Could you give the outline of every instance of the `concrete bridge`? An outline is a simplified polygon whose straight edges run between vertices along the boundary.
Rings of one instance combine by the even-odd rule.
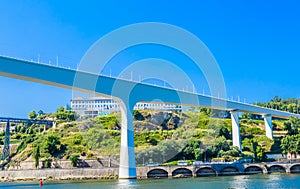
[[[134,106],[137,102],[147,102],[179,104],[189,106],[198,106],[207,107],[220,110],[226,110],[231,112],[233,145],[236,146],[241,150],[241,144],[239,118],[239,112],[245,112],[264,116],[266,136],[273,139],[272,126],[272,117],[287,119],[292,116],[296,117],[300,117],[300,115],[282,111],[266,108],[220,98],[184,91],[180,91],[172,88],[168,88],[132,81],[86,72],[58,67],[12,58],[0,56],[0,76],[2,76],[45,84],[64,88],[77,90],[104,96],[114,96],[115,100],[120,104],[121,112],[121,123],[122,127],[121,134],[120,167],[119,174],[120,178],[136,178],[136,169],[134,147],[134,134],[132,113]]]
[[[145,167],[137,167],[137,176],[141,178],[171,177],[181,176],[188,177],[194,177],[217,176],[241,175],[254,174],[259,174],[282,173],[300,173],[300,163],[294,164],[279,164],[273,163],[275,164],[205,164],[198,166],[167,166]]]

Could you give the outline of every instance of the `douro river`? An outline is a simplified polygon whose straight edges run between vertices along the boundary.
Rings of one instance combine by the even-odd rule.
[[[70,183],[66,182],[62,183],[51,183],[44,181],[43,189],[128,189],[140,189],[138,188],[145,189],[191,189],[195,188],[200,189],[250,189],[300,189],[300,174],[273,174],[269,175],[258,175],[236,176],[211,177],[191,178],[169,179],[156,179],[134,180],[96,181],[76,182]],[[38,180],[36,183],[0,183],[0,188],[11,188],[15,189],[20,188],[40,188]]]

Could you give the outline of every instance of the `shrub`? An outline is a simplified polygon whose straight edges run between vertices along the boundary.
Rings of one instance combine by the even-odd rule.
[[[40,153],[40,148],[38,144],[33,150],[33,155],[35,162],[35,167],[37,168],[39,165],[39,160],[41,156]]]
[[[44,167],[47,168],[51,168],[52,159],[48,157],[45,159],[45,162]]]
[[[24,141],[23,140],[17,148],[17,153],[21,152],[22,151],[27,147],[27,143]]]
[[[77,134],[73,135],[72,143],[75,145],[78,145],[82,143],[83,138],[80,134]]]
[[[79,155],[78,154],[74,154],[69,157],[69,158],[71,162],[72,167],[77,167],[77,166],[79,159]]]

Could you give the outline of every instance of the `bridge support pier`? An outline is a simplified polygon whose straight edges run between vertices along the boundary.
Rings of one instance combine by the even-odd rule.
[[[4,145],[2,155],[1,160],[5,160],[6,158],[10,156],[10,122],[8,119],[7,122],[5,130]]]
[[[231,111],[230,114],[231,112],[232,128],[232,134],[233,146],[237,146],[238,147],[240,151],[242,151],[241,142],[240,133],[239,116],[239,112],[237,111]]]
[[[128,108],[122,103],[120,103],[121,111],[121,142],[120,157],[119,174],[119,178],[122,179],[135,179],[136,177],[136,165],[135,161],[134,144],[134,134],[133,121],[132,114],[129,108]]]
[[[271,139],[273,140],[273,132],[272,119],[272,115],[265,115],[263,116],[265,124],[266,136]]]

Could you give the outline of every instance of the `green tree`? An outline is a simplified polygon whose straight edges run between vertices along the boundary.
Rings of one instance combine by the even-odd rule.
[[[210,108],[201,108],[200,111],[201,112],[205,113],[207,116],[210,116],[212,112]]]
[[[276,102],[274,103],[281,102],[282,99],[280,97],[276,96],[270,101],[272,102]]]
[[[289,135],[282,138],[280,148],[281,146],[282,153],[285,154],[296,154],[300,151],[299,147],[300,143],[300,139],[299,135],[295,135],[289,136]]]
[[[79,159],[79,155],[78,154],[74,154],[69,157],[69,158],[71,162],[72,167],[77,167]]]
[[[256,150],[257,156],[256,160],[262,162],[267,160],[267,156],[265,152],[265,148],[261,146],[258,146]]]
[[[31,112],[30,111],[28,115],[29,119],[35,119],[37,116],[36,112],[33,110]]]
[[[229,130],[225,127],[222,127],[219,132],[219,136],[223,136],[227,139],[231,139],[232,138],[230,132],[229,134]]]
[[[38,113],[39,116],[44,114],[45,113],[41,110],[39,110]]]
[[[77,133],[78,134],[74,134],[72,138],[72,144],[75,145],[79,145],[83,143],[83,139],[82,135],[81,135]]]
[[[52,159],[50,157],[46,157],[45,160],[45,165],[44,163],[45,168],[51,168]]]
[[[230,145],[224,136],[222,136],[217,138],[216,138],[214,146],[217,148],[217,151],[224,150],[222,151],[226,151],[230,149]]]
[[[63,145],[62,145],[58,136],[53,134],[50,134],[46,136],[44,141],[43,142],[43,146],[44,152],[47,154],[51,154],[49,155],[54,156],[64,151],[65,150]]]
[[[35,162],[35,167],[37,168],[39,165],[39,160],[41,156],[40,152],[40,148],[38,144],[34,149],[33,151],[33,155]]]
[[[242,119],[250,119],[250,113],[243,113],[242,115]]]
[[[57,111],[58,112],[65,112],[66,110],[67,109],[63,106],[62,106],[58,108]]]
[[[194,138],[187,140],[187,144],[184,148],[182,152],[183,152],[183,156],[188,160],[197,159],[200,157],[200,151],[201,141],[196,139],[192,139]]]
[[[286,134],[290,135],[294,135],[299,134],[300,119],[296,117],[290,117],[290,119],[286,122],[284,122],[285,131],[286,130],[289,132]]]
[[[153,149],[160,151],[160,155],[157,156],[158,161],[156,162],[160,162],[159,160],[162,159],[163,157],[163,162],[175,160],[182,159],[182,156],[180,152],[181,152],[184,147],[184,145],[182,142],[175,140],[165,140],[167,141],[162,141],[157,145],[158,149]],[[156,147],[155,145],[154,147]]]
[[[56,110],[58,111],[53,114],[57,119],[69,121],[75,121],[77,117],[74,111],[66,110],[66,108],[62,106],[63,107],[60,107]]]
[[[297,108],[299,112],[298,99],[294,98],[283,99],[277,96],[274,97],[274,98],[269,101],[271,102],[263,103],[256,103],[256,105],[260,106],[267,107],[280,110],[286,111],[294,113],[297,113]]]
[[[152,146],[136,151],[136,160],[138,164],[141,164],[149,162],[156,162],[161,163],[173,161],[178,160],[183,158],[182,154],[183,144],[183,143],[176,140],[164,140],[166,141],[162,141],[156,146]]]
[[[104,130],[101,130],[93,128],[92,128],[87,131],[89,132],[84,133],[83,137],[85,142],[86,142],[87,146],[90,150],[96,150],[100,148],[100,142],[106,139],[106,134],[108,133]]]
[[[258,151],[257,149],[258,147],[259,146],[257,141],[255,141],[251,140],[251,144],[250,151],[253,152],[254,156],[254,159],[257,160],[258,158],[258,153],[257,155]]]
[[[239,149],[237,148],[239,147],[234,146],[230,146],[230,149],[226,151],[220,150],[218,153],[218,157],[226,158],[224,159],[227,161],[232,161],[233,157],[240,157],[241,155],[241,153]]]
[[[238,148],[234,147],[228,142],[224,136],[223,136],[216,138],[216,139],[213,145],[208,147],[205,152],[204,152],[207,159],[209,159],[219,157],[223,157],[228,160],[230,160],[232,156],[233,157],[240,157],[241,155],[241,153]]]

